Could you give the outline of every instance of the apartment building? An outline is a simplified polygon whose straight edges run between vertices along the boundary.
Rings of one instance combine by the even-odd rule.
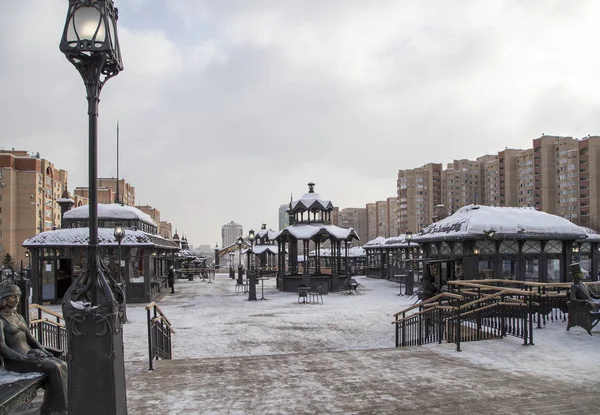
[[[61,218],[60,207],[56,202],[67,189],[68,173],[64,170],[58,169],[50,161],[40,158],[40,154],[32,155],[26,151],[14,150],[0,150],[0,257],[10,253],[18,269],[22,260],[26,267],[29,261],[25,255],[26,249],[22,247],[23,241],[41,232],[60,227]],[[77,202],[82,203],[82,199]]]
[[[173,227],[171,223],[167,221],[160,221],[159,226],[159,235],[166,239],[171,240],[173,235],[172,231]]]
[[[288,226],[289,226],[289,219],[287,211],[288,207],[289,209],[289,204],[283,204],[279,206],[278,217],[278,227],[279,231],[283,230],[284,229]]]
[[[160,212],[158,209],[153,207],[149,205],[137,205],[139,206],[134,206],[138,209],[150,216],[150,217],[158,227],[161,221],[160,218]]]
[[[377,236],[389,237],[389,213],[387,200],[379,201],[375,202],[376,206],[376,228]]]
[[[431,223],[435,207],[443,202],[441,197],[442,165],[439,163],[429,163],[419,168],[404,170],[399,170],[397,182],[397,195],[399,206],[399,232],[404,233],[408,231],[416,232],[420,230]]]
[[[386,237],[391,237],[400,235],[399,216],[399,203],[397,197],[391,197],[387,199],[387,209],[388,213],[387,222],[387,233]]]
[[[366,243],[368,239],[367,210],[366,208],[344,208],[339,211],[339,226],[343,228],[353,228],[357,233],[361,239],[360,242],[352,241],[356,244],[361,244]]]
[[[453,212],[465,205],[483,203],[482,186],[481,180],[483,165],[482,161],[476,161],[463,159],[461,160],[455,160],[451,163],[447,163],[447,168],[442,173],[442,178],[441,182],[442,190],[442,203],[448,211]]]
[[[97,195],[98,203],[107,204],[113,203],[118,200],[125,205],[135,207],[135,187],[126,182],[124,179],[119,179],[118,184],[119,188],[117,189],[117,178],[97,178],[97,186],[98,190]],[[74,193],[78,196],[89,198],[89,187],[76,187]]]
[[[379,236],[378,233],[377,209],[376,203],[366,203],[367,221],[367,241],[371,240]]]
[[[600,231],[600,136],[587,136],[589,137],[578,142],[579,158],[579,221],[582,226],[586,226]]]
[[[243,236],[243,227],[239,224],[232,221],[222,226],[222,247],[224,248],[229,246],[235,243],[239,236]]]

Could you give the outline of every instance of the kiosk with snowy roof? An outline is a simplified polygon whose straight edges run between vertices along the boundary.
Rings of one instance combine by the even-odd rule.
[[[406,234],[402,234],[398,236],[388,237],[378,237],[366,243],[363,247],[366,252],[366,276],[372,278],[378,278],[396,280],[402,275],[408,275],[408,268],[413,268],[418,276],[420,271],[419,261],[414,262],[410,260],[420,257],[420,245],[408,239]]]
[[[351,241],[360,239],[353,228],[342,228],[331,224],[331,213],[333,209],[333,204],[314,192],[314,183],[308,183],[309,191],[299,199],[290,202],[288,210],[289,221],[290,225],[275,235],[275,239],[278,244],[278,273],[277,286],[280,291],[295,292],[300,284],[315,287],[319,285],[325,285],[329,291],[339,291],[349,274],[348,254],[342,257],[342,246],[347,254]],[[331,245],[330,251],[331,267],[326,269],[321,264],[321,253],[322,245],[325,241],[329,241]],[[313,261],[298,263],[299,254],[308,259],[312,242],[315,253]]]
[[[169,266],[177,261],[175,254],[180,250],[178,244],[157,234],[157,226],[148,215],[137,208],[116,204],[98,204],[98,234],[99,254],[104,264],[110,270],[110,274],[118,280],[120,275],[126,286],[127,302],[150,302],[166,287],[166,276]],[[31,278],[33,302],[40,304],[44,302],[59,302],[70,285],[84,268],[87,257],[89,239],[88,218],[88,205],[64,211],[61,223],[62,229],[42,232],[24,241],[23,246],[31,250]],[[119,245],[114,235],[114,227],[118,224],[125,228],[125,235],[121,242],[121,263],[119,268]]]
[[[600,235],[590,230],[574,224],[567,219],[530,208],[500,207],[469,205],[460,209],[452,215],[425,228],[414,237],[414,241],[419,243],[423,250],[424,276],[434,275],[439,288],[446,280],[498,278],[535,282],[569,282],[567,267],[572,262],[579,262],[591,279],[597,280],[600,263]]]

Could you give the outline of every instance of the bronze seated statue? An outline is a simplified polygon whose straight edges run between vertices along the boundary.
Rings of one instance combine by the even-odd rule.
[[[3,359],[6,370],[21,373],[40,372],[46,375],[44,400],[40,408],[40,414],[67,414],[67,364],[56,357],[42,346],[31,334],[23,317],[16,312],[21,294],[19,287],[15,285],[5,285],[0,287],[0,355]]]
[[[583,283],[584,275],[578,263],[569,264],[569,271],[573,281],[570,291],[568,322],[567,330],[574,326],[582,326],[591,336],[591,330],[597,325],[600,320],[600,297],[591,292],[587,286]]]

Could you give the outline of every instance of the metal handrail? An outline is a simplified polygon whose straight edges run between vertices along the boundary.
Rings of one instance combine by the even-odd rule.
[[[172,359],[172,351],[171,334],[175,332],[170,321],[168,319],[164,313],[155,302],[150,302],[145,308],[147,312],[148,341],[149,361],[149,370],[153,370],[153,360],[161,358],[164,359]]]

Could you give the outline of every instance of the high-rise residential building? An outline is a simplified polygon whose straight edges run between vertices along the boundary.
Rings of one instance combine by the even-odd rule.
[[[353,241],[354,244],[363,244],[368,241],[367,218],[367,208],[344,208],[339,211],[339,223],[337,226],[344,228],[353,228],[357,233],[361,239],[360,242]]]
[[[107,204],[114,203],[117,199],[117,178],[97,178],[98,196],[98,203]],[[119,189],[118,190],[118,200],[125,205],[135,207],[135,187],[126,182],[124,179],[119,179],[118,182]],[[89,191],[88,187],[76,187],[74,191],[75,195],[82,196],[88,198],[89,196]]]
[[[447,168],[442,173],[442,202],[448,211],[453,212],[465,205],[483,203],[481,175],[482,175],[482,162],[463,159],[461,160],[455,160],[451,163],[447,163]]]
[[[289,217],[287,211],[289,207],[289,204],[282,204],[284,205],[280,205],[278,215],[278,223],[279,229],[280,231],[289,226]]]
[[[242,225],[238,224],[232,221],[222,226],[222,247],[224,248],[229,246],[235,243],[239,236],[243,236],[243,229]]]
[[[376,221],[377,225],[377,236],[389,237],[389,213],[387,200],[382,201],[376,201],[376,211],[377,217]]]
[[[579,181],[580,191],[579,196],[580,210],[579,214],[580,224],[594,229],[600,232],[600,136],[589,136],[579,142]]]
[[[367,241],[371,240],[379,236],[377,230],[378,232],[378,227],[377,208],[376,203],[366,203],[367,221]]]
[[[522,150],[517,157],[518,179],[518,200],[517,202],[519,207],[536,207],[535,196],[535,187],[534,156],[534,149]]]
[[[387,221],[387,237],[399,236],[400,233],[399,220],[399,205],[397,197],[388,197],[387,200],[387,210],[388,214]]]
[[[404,233],[407,231],[417,232],[432,222],[435,207],[443,202],[441,197],[442,189],[441,183],[442,179],[442,165],[439,163],[429,163],[419,168],[398,171],[397,188],[399,208],[399,232]]]
[[[26,151],[14,150],[0,150],[0,257],[10,254],[18,268],[23,260],[26,267],[28,263],[25,255],[26,249],[22,247],[22,242],[38,233],[60,227],[61,220],[60,207],[56,201],[60,198],[67,189],[68,173],[64,170],[58,169],[50,161],[40,158],[39,154],[31,155]]]

